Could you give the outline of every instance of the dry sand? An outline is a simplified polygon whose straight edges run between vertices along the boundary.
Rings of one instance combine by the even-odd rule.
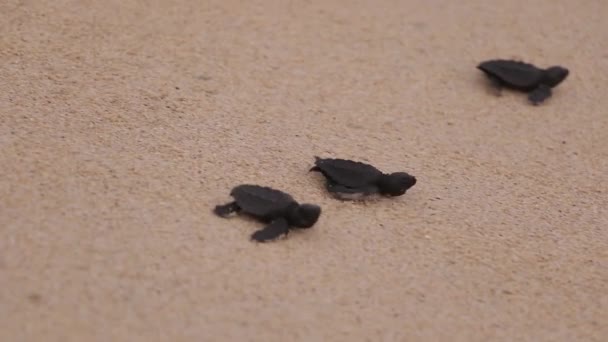
[[[608,341],[608,39],[608,2],[602,0],[422,1],[130,1],[2,0],[0,8],[0,341]],[[261,225],[246,219],[224,220],[211,215],[213,205],[226,201],[232,185],[251,181],[289,191],[299,200],[321,204],[324,212],[315,228],[267,245],[255,245],[247,237]],[[317,175],[306,173],[315,155],[368,161],[387,171],[405,170],[417,176],[419,183],[403,198],[366,203],[341,203],[327,196]],[[500,97],[492,95],[482,74],[474,68],[480,61],[496,57],[522,59],[543,66],[562,63],[572,73],[543,107],[528,106],[524,95],[507,91]]]

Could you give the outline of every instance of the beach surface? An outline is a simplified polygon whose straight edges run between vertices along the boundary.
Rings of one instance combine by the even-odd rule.
[[[608,1],[524,0],[502,1],[377,0],[251,1],[219,0],[133,1],[3,0],[0,9],[0,341],[608,341],[608,39]],[[313,229],[292,232],[286,238],[267,244],[252,243],[248,236],[263,225],[246,218],[223,219],[212,215],[213,206],[229,201],[232,186],[251,182],[287,191],[299,201],[322,205],[323,213]],[[308,173],[315,156],[345,158],[368,162],[386,172],[405,171],[417,176],[418,183],[403,197],[362,202],[342,202],[329,197],[318,174]],[[520,59],[544,67],[563,65],[571,74],[542,106],[530,106],[524,94],[508,91],[497,97],[476,64],[494,58]]]

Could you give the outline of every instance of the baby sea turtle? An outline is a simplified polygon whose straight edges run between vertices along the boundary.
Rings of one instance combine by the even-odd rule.
[[[341,159],[324,159],[316,157],[315,166],[310,169],[310,171],[322,172],[326,179],[326,189],[334,196],[340,199],[347,200],[357,200],[376,194],[389,197],[399,196],[405,194],[407,190],[416,184],[416,178],[408,173],[402,172],[397,172],[389,174],[383,173],[374,166],[360,162]]]
[[[291,227],[304,229],[312,227],[317,221],[321,213],[321,207],[311,204],[300,204],[294,200],[292,196],[284,192],[267,187],[247,184],[243,184],[232,188],[230,194],[235,200],[224,205],[219,205],[215,207],[214,212],[218,216],[226,218],[232,213],[243,213],[252,216],[260,221],[269,224],[264,228],[252,234],[251,238],[256,241],[263,242],[274,239],[282,235],[287,235]]]
[[[528,93],[528,99],[532,104],[537,105],[544,101],[552,95],[552,89],[562,82],[569,75],[569,70],[560,66],[553,66],[546,69],[539,68],[531,64],[518,61],[508,60],[489,60],[478,65],[477,68],[484,72],[488,77],[497,91],[504,87],[517,90]]]

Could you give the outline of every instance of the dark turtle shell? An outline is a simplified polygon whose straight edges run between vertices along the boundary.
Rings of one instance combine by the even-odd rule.
[[[352,188],[356,188],[368,186],[376,183],[382,174],[378,169],[371,165],[355,161],[340,159],[323,159],[316,157],[315,168],[322,173],[333,182]]]
[[[230,194],[235,200],[237,204],[244,212],[263,218],[272,218],[282,216],[288,208],[296,203],[292,196],[281,191],[267,187],[255,185],[245,184],[234,187]]]
[[[511,87],[522,89],[529,89],[534,88],[540,84],[543,78],[545,71],[531,64],[518,61],[504,60],[489,60],[478,65],[478,68],[487,74],[496,78],[504,84]]]

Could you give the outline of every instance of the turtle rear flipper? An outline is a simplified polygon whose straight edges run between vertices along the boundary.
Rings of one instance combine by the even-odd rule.
[[[322,171],[318,166],[314,166],[307,172],[322,172]]]
[[[537,88],[533,90],[528,94],[528,98],[531,103],[535,105],[537,105],[543,102],[552,95],[552,91],[550,87],[546,85],[542,84],[537,87]]]
[[[490,83],[490,91],[493,95],[497,96],[501,96],[502,94],[503,85],[500,79],[497,77],[493,75],[487,74],[487,78],[489,79]]]
[[[258,242],[265,242],[276,238],[282,235],[287,235],[289,230],[289,224],[285,218],[280,218],[271,222],[268,226],[253,233],[251,237],[253,241],[254,240]]]
[[[214,213],[218,216],[226,218],[227,217],[234,212],[239,212],[240,208],[236,202],[231,202],[224,205],[217,205],[214,209]]]

